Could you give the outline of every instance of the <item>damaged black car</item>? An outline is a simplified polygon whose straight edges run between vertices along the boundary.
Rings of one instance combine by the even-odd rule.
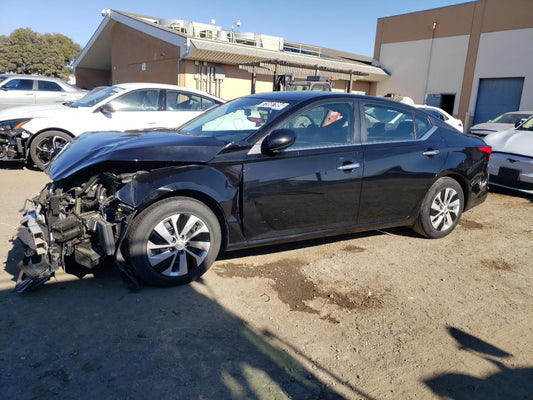
[[[283,92],[247,96],[218,107],[173,131],[142,131],[85,133],[66,145],[53,161],[47,171],[52,180],[28,205],[17,234],[25,249],[16,290],[22,292],[40,285],[69,263],[77,263],[90,270],[107,258],[113,258],[121,270],[134,281],[138,279],[155,286],[174,286],[199,278],[216,259],[220,252],[249,247],[389,227],[408,226],[427,238],[440,238],[450,233],[456,226],[463,212],[484,201],[487,195],[487,168],[491,150],[482,140],[463,134],[420,110],[395,102],[377,98],[340,93],[302,92]]]

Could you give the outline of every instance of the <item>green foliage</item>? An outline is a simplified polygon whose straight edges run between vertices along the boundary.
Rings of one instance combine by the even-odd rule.
[[[81,52],[81,46],[75,43],[69,38],[61,34],[54,33],[54,34],[47,33],[42,35],[33,31],[29,28],[20,28],[15,30],[8,36],[0,35],[0,73],[11,72],[25,74],[36,74],[67,79],[71,71],[71,65],[74,60]]]

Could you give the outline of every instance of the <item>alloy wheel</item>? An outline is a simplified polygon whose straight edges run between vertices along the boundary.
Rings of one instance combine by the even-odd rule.
[[[211,244],[210,232],[205,222],[196,216],[189,214],[174,214],[159,222],[153,229],[148,239],[146,246],[148,260],[151,266],[158,272],[163,275],[172,277],[184,275],[188,273],[193,269],[198,267],[205,259],[209,251]]]

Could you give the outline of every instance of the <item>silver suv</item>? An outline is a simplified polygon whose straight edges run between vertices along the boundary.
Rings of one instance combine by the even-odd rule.
[[[37,104],[73,102],[86,95],[87,91],[80,89],[65,82],[58,78],[42,77],[44,76],[9,74],[0,74],[0,109],[16,106]]]

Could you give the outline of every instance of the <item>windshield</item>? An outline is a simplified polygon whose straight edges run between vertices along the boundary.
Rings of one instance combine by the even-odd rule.
[[[499,116],[490,122],[495,123],[505,123],[514,124],[520,120],[529,118],[531,116],[530,114],[512,113],[506,113]]]
[[[111,96],[124,90],[126,90],[122,88],[113,86],[114,87],[103,87],[99,89],[94,89],[82,98],[79,100],[69,105],[74,108],[83,107],[91,107],[105,99]]]
[[[182,126],[179,131],[200,136],[204,136],[216,138],[220,140],[232,142],[238,142],[244,140],[263,126],[271,121],[283,111],[287,110],[295,102],[270,100],[256,97],[238,99],[220,106],[190,122]]]
[[[2,82],[8,78],[10,77],[7,75],[0,75],[0,83]]]

